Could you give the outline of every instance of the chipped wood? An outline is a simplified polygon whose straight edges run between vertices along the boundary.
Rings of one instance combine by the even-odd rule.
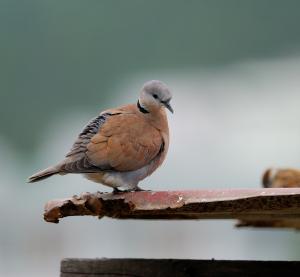
[[[262,180],[262,186],[268,188],[295,188],[300,187],[300,170],[291,168],[270,168],[263,173]],[[237,223],[236,227],[246,227],[267,228],[293,228],[300,231],[300,218],[290,218],[286,217],[281,219],[254,219],[256,220],[251,219],[241,220]]]
[[[300,220],[300,188],[292,188],[288,189],[278,188],[268,188],[266,189],[241,189],[219,190],[201,190],[179,191],[156,191],[150,192],[146,191],[115,194],[107,193],[84,193],[79,196],[74,196],[70,198],[50,201],[46,204],[45,208],[44,219],[49,222],[58,223],[61,218],[72,216],[81,216],[85,215],[96,216],[100,218],[105,217],[124,219],[237,219],[241,220],[240,224],[247,222],[291,220],[293,222]]]

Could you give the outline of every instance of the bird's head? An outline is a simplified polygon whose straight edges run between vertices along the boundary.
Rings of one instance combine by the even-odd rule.
[[[140,110],[145,112],[145,113],[149,112],[148,113],[156,111],[163,107],[167,108],[170,112],[174,112],[172,107],[171,107],[170,103],[172,96],[170,91],[166,85],[162,82],[157,80],[152,80],[145,83],[142,88],[138,102],[138,106],[140,106]]]

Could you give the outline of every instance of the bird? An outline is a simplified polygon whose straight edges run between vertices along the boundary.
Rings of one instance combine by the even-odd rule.
[[[275,168],[268,168],[264,173],[262,179],[262,183],[263,187],[268,188],[285,188],[300,187],[300,170],[298,169],[286,168],[287,169]]]
[[[173,109],[170,103],[172,95],[166,84],[158,80],[152,80],[145,83],[142,87],[136,104],[130,104],[119,107],[106,110],[102,112],[88,123],[78,136],[70,150],[62,161],[55,165],[47,168],[29,177],[27,182],[32,183],[42,180],[54,175],[63,175],[73,173],[80,173],[90,180],[112,188],[114,193],[118,193],[126,191],[141,191],[142,189],[138,186],[139,182],[153,173],[164,162],[169,146],[169,130],[166,109],[173,113]]]

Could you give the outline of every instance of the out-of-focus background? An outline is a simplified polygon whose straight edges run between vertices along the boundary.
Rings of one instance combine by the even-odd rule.
[[[166,1],[116,1],[0,0],[0,225],[0,276],[13,277],[58,276],[60,259],[67,257],[128,257],[167,258],[300,260],[300,235],[293,231],[279,231],[235,230],[233,221],[120,221],[108,219],[99,220],[90,217],[65,219],[58,225],[44,223],[42,216],[44,203],[50,199],[67,197],[86,191],[108,190],[79,176],[54,177],[40,183],[26,184],[26,178],[34,172],[60,160],[69,149],[76,136],[87,122],[104,109],[136,101],[139,90],[144,82],[151,79],[159,79],[167,83],[173,92],[175,114],[169,116],[171,131],[170,151],[166,162],[156,173],[141,184],[142,188],[156,190],[210,188],[258,188],[263,170],[270,166],[300,167],[300,2],[271,0],[233,1]]]

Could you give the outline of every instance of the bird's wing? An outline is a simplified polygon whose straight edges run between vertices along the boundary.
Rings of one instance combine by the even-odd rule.
[[[109,117],[119,113],[102,112],[99,116],[92,119],[84,128],[74,143],[70,151],[66,154],[66,158],[60,163],[60,172],[77,173],[85,173],[99,171],[99,168],[95,167],[88,159],[86,154],[87,150],[87,146],[90,142],[93,137],[99,132],[106,121]],[[108,169],[110,168],[104,166],[103,169]]]
[[[129,113],[120,111],[103,113],[91,121],[80,134],[78,138],[75,142],[70,152],[66,155],[66,159],[62,166],[62,171],[78,173],[89,172],[95,172],[103,170],[129,171],[138,169],[146,165],[164,150],[164,142],[160,132],[134,113]]]
[[[108,113],[104,113],[106,114],[101,114],[98,116],[94,118],[85,126],[83,130],[79,135],[77,139],[73,145],[71,149],[67,154],[66,157],[69,157],[74,156],[83,152],[86,152],[86,147],[87,145],[90,141],[93,136],[97,134],[99,130],[105,122],[108,117],[112,115]]]

